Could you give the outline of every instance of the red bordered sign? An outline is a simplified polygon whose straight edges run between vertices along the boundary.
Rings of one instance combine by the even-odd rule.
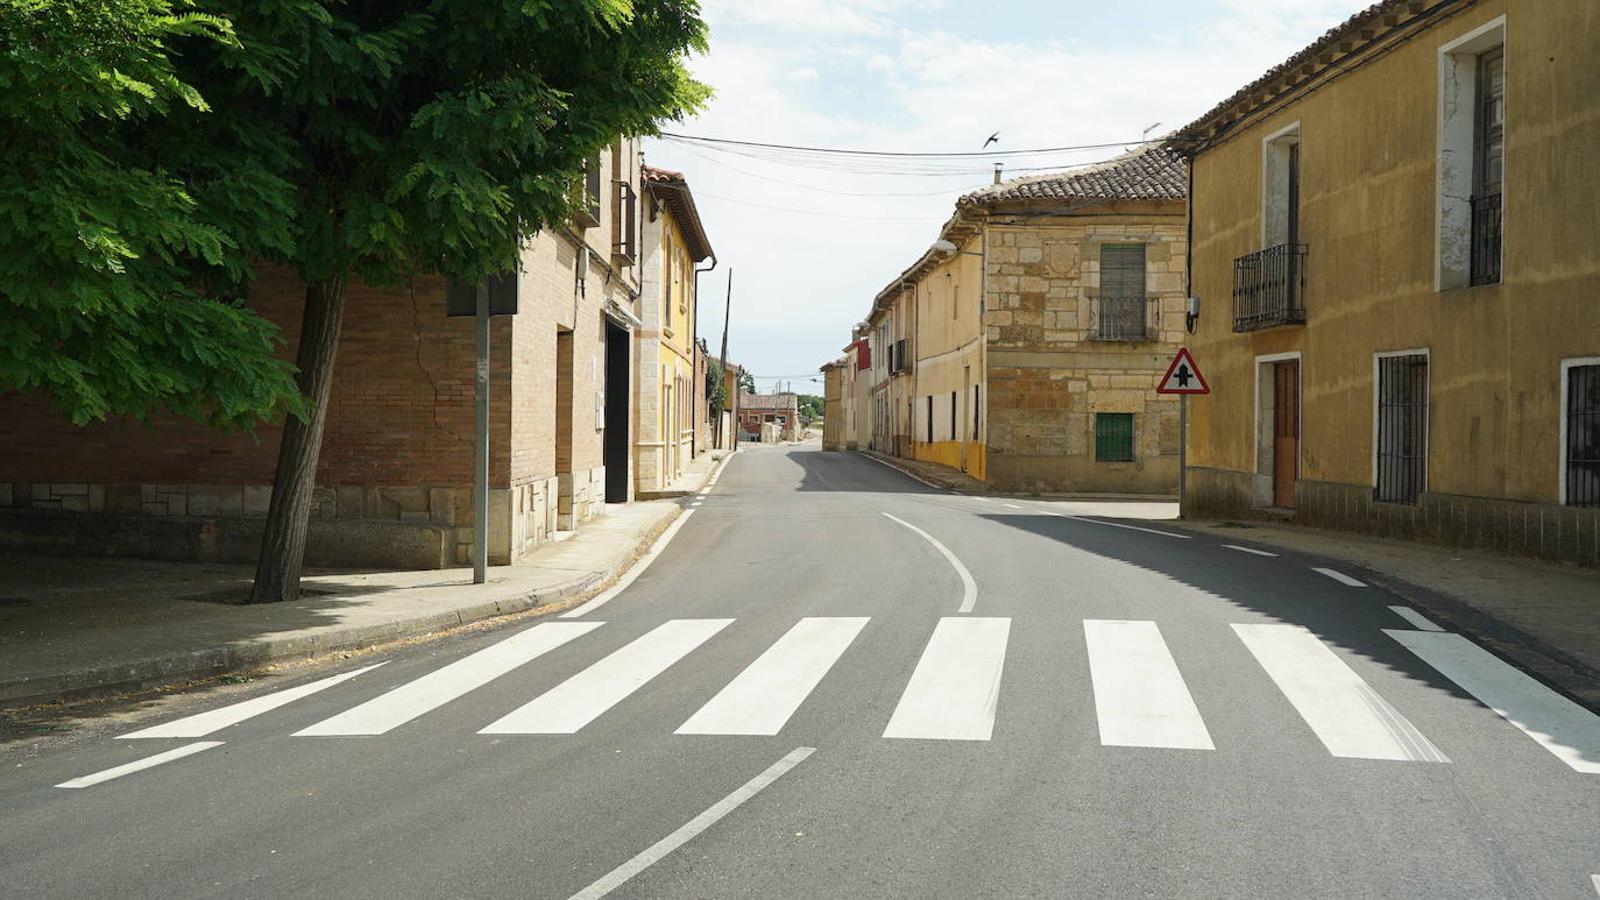
[[[1163,394],[1210,394],[1210,389],[1189,351],[1186,347],[1181,347],[1158,384],[1156,391]]]

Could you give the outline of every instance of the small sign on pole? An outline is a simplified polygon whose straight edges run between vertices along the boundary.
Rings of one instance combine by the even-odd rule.
[[[1181,347],[1155,389],[1159,394],[1180,394],[1179,425],[1179,519],[1185,519],[1187,512],[1186,492],[1187,444],[1187,397],[1192,394],[1210,394],[1210,388],[1187,347]]]
[[[1155,389],[1158,393],[1169,394],[1208,394],[1211,390],[1189,351],[1186,347],[1181,347]]]

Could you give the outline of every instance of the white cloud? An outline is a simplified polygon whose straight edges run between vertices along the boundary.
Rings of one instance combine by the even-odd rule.
[[[678,129],[691,134],[800,145],[882,150],[977,150],[990,132],[1001,131],[1001,150],[1131,140],[1159,120],[1162,132],[1182,126],[1353,12],[1352,0],[1281,0],[1269,7],[1249,0],[1221,0],[1212,16],[1183,34],[1153,30],[1143,41],[1109,49],[1081,39],[1032,38],[1024,29],[1006,40],[983,40],[939,30],[937,16],[894,16],[898,11],[927,9],[901,0],[799,0],[789,3],[709,3],[714,49],[693,67],[718,93],[710,108]],[[799,168],[656,141],[646,151],[653,162],[686,171],[720,260],[719,270],[736,269],[729,355],[763,375],[799,375],[836,356],[875,294],[933,241],[959,192],[989,181],[985,162],[973,162],[964,175],[938,178]],[[702,334],[714,348],[720,335],[722,279],[703,277]],[[1057,164],[1093,161],[1109,151],[1055,157]],[[754,205],[830,213],[830,217],[779,211]],[[865,193],[929,194],[937,196],[846,196]],[[844,169],[866,170],[871,164],[845,160]]]

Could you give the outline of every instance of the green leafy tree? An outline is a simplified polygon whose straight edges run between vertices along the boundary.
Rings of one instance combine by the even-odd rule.
[[[582,162],[617,137],[647,134],[696,108],[709,94],[684,69],[685,54],[705,49],[705,29],[691,0],[0,0],[0,152],[0,328],[0,385],[48,390],[76,421],[167,407],[220,424],[246,424],[286,404],[295,415],[286,420],[252,601],[296,598],[316,470],[347,287],[354,279],[385,287],[431,272],[471,282],[514,265],[520,235],[571,219]],[[242,305],[250,267],[264,261],[292,267],[306,284],[302,327],[293,369],[273,358],[276,330]]]
[[[229,21],[167,0],[0,0],[0,335],[0,390],[43,391],[77,425],[122,414],[147,419],[163,408],[222,427],[247,427],[284,406],[301,412],[291,366],[274,355],[281,340],[275,327],[243,306],[250,261],[234,227],[244,221],[287,218],[283,199],[245,190],[207,203],[181,165],[165,157],[171,137],[162,127],[208,113],[207,102],[171,58],[177,46],[214,55],[240,52]],[[256,205],[251,212],[229,207],[229,200]]]
[[[710,416],[715,421],[727,407],[728,397],[723,367],[720,361],[713,358],[708,360],[706,380],[706,394]]]
[[[742,392],[756,394],[756,387],[754,378],[749,372],[741,372],[738,378],[738,386]]]
[[[259,240],[250,248],[295,268],[307,285],[297,364],[299,388],[310,406],[306,420],[286,422],[252,600],[269,601],[296,597],[316,466],[347,285],[354,279],[385,286],[428,272],[472,282],[514,266],[520,235],[572,219],[583,160],[619,137],[653,133],[661,120],[680,118],[703,102],[709,91],[686,74],[684,56],[707,47],[695,0],[391,0],[387,2],[318,2],[311,0],[209,0],[207,5],[232,23],[238,45],[210,44],[183,55],[179,70],[194,83],[205,85],[215,114],[193,118],[187,165],[200,170],[207,149],[238,146],[266,176],[289,185],[284,199],[293,210],[286,247]],[[213,174],[219,188],[231,177],[221,165]]]

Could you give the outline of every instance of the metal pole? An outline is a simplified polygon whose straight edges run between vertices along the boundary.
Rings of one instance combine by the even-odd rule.
[[[475,426],[474,435],[474,511],[473,584],[485,584],[488,559],[488,526],[489,412],[490,324],[488,284],[485,280],[478,285],[476,293],[476,320]]]
[[[1186,518],[1187,503],[1186,492],[1186,456],[1187,434],[1187,416],[1188,394],[1180,394],[1180,419],[1179,423],[1180,441],[1178,489],[1179,493],[1179,520]]]

